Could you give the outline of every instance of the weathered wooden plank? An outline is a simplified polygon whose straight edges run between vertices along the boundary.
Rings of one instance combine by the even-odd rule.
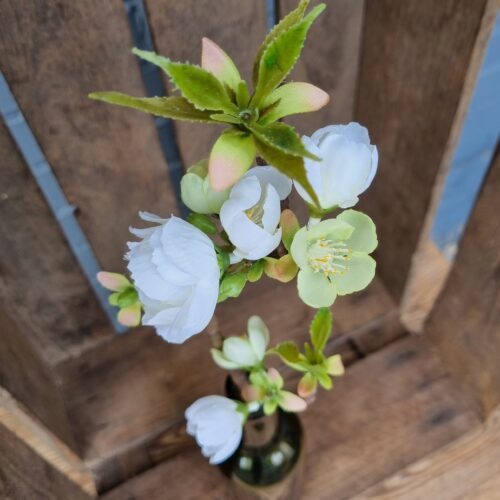
[[[425,500],[437,498],[441,500],[500,500],[500,478],[498,466],[500,462],[500,413],[496,412],[483,426],[468,433],[463,437],[440,450],[407,467],[388,479],[355,497],[355,500],[389,500],[393,499],[404,500]]]
[[[108,323],[67,245],[48,207],[4,126],[0,123],[0,140],[2,180],[0,206],[0,298],[9,315],[16,322],[18,334],[27,336],[35,349],[40,351],[40,358],[52,363],[68,355],[75,347],[93,343],[109,331]],[[0,365],[2,373],[5,365]]]
[[[68,422],[66,410],[58,385],[45,360],[41,357],[40,352],[34,345],[25,326],[16,324],[0,303],[0,387],[4,387],[17,399],[30,409],[33,414],[46,426],[69,445],[75,449],[75,442]]]
[[[118,89],[131,94],[145,95],[135,57],[129,53],[132,43],[122,0],[77,2],[54,0],[35,3],[23,0],[14,2],[3,2],[0,20],[2,69],[25,116],[55,172],[66,195],[77,208],[78,218],[103,268],[120,270],[124,267],[123,256],[129,225],[137,222],[137,210],[158,211],[165,215],[175,212],[175,200],[170,191],[167,167],[160,150],[154,124],[149,116],[89,100],[86,95],[91,91]]]
[[[216,2],[208,0],[184,0],[180,2],[173,0],[147,0],[146,3],[157,49],[161,53],[173,59],[199,64],[201,59],[201,39],[205,36],[219,44],[234,60],[244,78],[249,80],[254,56],[266,31],[266,0],[246,2],[239,0],[220,0]],[[176,122],[176,130],[182,157],[186,167],[208,156],[211,148],[222,128],[214,125],[193,124]]]
[[[444,187],[463,129],[473,94],[478,82],[479,74],[500,6],[500,0],[488,0],[485,7],[481,23],[467,70],[463,87],[449,136],[432,192],[431,199],[417,247],[413,256],[407,282],[401,304],[401,312],[402,320],[407,328],[413,332],[420,332],[436,300],[446,281],[451,265],[450,258],[444,255],[432,240],[431,234],[440,201],[444,193]]]
[[[0,387],[0,497],[5,500],[32,499],[49,499],[58,500],[62,499],[89,500],[96,497],[96,493],[93,478],[82,462],[62,443],[42,425],[28,414],[5,390]]]
[[[487,1],[447,0],[436,2],[429,0],[410,0],[403,2],[387,0],[374,0],[366,3],[366,7],[356,114],[356,118],[370,130],[372,141],[379,147],[380,159],[379,172],[372,187],[363,197],[361,207],[366,209],[377,223],[380,243],[378,255],[379,271],[390,292],[399,301],[403,292],[408,272],[429,205],[432,189],[446,146]]]
[[[320,87],[330,95],[331,101],[327,106],[318,112],[300,115],[286,120],[298,128],[299,133],[308,135],[318,128],[335,123],[347,123],[353,118],[359,65],[359,60],[362,31],[364,0],[328,0],[326,9],[314,24],[310,32],[301,58],[288,79],[296,81],[306,81]],[[282,16],[297,6],[297,0],[280,0],[280,13]],[[310,5],[315,6],[321,0],[314,0]]]
[[[443,359],[453,375],[462,383],[464,388],[486,416],[500,403],[500,217],[500,150],[498,150],[471,218],[468,224],[448,280],[431,316],[426,332],[428,336],[437,346]]]
[[[395,343],[357,363],[339,380],[331,393],[323,393],[311,409],[302,416],[307,429],[307,472],[302,498],[329,499],[349,498],[407,465],[452,441],[478,422],[477,417],[465,405],[436,358],[426,344],[418,339],[410,338]],[[155,500],[165,494],[165,478],[177,478],[169,483],[169,494],[173,497],[190,499],[198,497],[220,499],[230,498],[227,480],[196,451],[186,451],[116,488],[103,498],[110,500],[129,498]]]

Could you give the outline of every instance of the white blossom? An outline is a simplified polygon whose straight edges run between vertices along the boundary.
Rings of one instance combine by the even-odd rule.
[[[166,220],[152,214],[140,213],[142,219],[157,224],[152,227],[144,229],[131,229],[131,233],[143,239],[141,241],[128,243],[129,251],[126,257],[128,261],[128,268],[144,309],[143,324],[154,326],[158,334],[168,342],[179,343],[200,332],[206,327],[213,315],[218,296],[219,282],[219,269],[213,243],[204,233],[187,222],[173,216]]]
[[[352,122],[347,125],[331,125],[318,130],[310,137],[304,136],[302,140],[306,148],[312,153],[322,159],[320,162],[305,158],[304,162],[308,179],[318,197],[322,209],[326,211],[335,207],[348,208],[354,206],[358,201],[358,196],[369,187],[377,171],[378,159],[378,152],[376,146],[370,144],[370,139],[366,128],[357,123]],[[300,184],[294,181],[296,188],[301,197],[307,202],[312,204],[312,200]]]
[[[232,263],[245,259],[257,260],[270,254],[280,244],[282,231],[278,226],[281,212],[280,200],[284,199],[290,194],[292,181],[273,167],[269,166],[260,166],[251,169],[235,184],[230,193],[229,198],[222,206],[220,213],[221,223],[235,249],[231,258]]]
[[[225,397],[216,395],[211,395],[200,398],[196,401],[186,410],[185,415],[187,422],[187,432],[194,437],[201,448],[204,456],[210,459],[210,464],[218,464],[223,462],[235,452],[239,445],[242,437],[244,418],[243,414],[237,411],[238,403]]]

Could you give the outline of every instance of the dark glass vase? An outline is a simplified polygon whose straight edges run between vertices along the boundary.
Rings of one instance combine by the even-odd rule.
[[[261,409],[249,416],[244,428],[244,433],[242,441],[235,453],[222,467],[225,474],[231,478],[233,486],[234,496],[239,499],[255,499],[292,500],[300,497],[300,491],[303,454],[303,431],[299,418],[294,414],[279,410],[271,416],[265,416]]]

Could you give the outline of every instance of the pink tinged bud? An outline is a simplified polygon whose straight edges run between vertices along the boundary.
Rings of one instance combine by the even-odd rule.
[[[122,274],[103,271],[99,271],[96,276],[99,283],[105,288],[109,290],[116,291],[121,291],[131,285],[130,281]]]
[[[214,42],[205,37],[202,40],[202,51],[201,64],[202,68],[210,72],[220,80],[236,90],[241,78],[238,70],[232,60],[225,51]]]
[[[286,411],[293,412],[299,412],[303,411],[307,408],[307,404],[305,400],[298,396],[290,392],[286,391],[281,391],[282,399],[280,403],[280,407]]]
[[[241,394],[244,401],[248,402],[259,401],[263,399],[264,395],[264,390],[261,388],[250,384],[246,384],[242,389]]]
[[[296,275],[298,271],[298,267],[290,255],[285,255],[279,259],[275,259],[270,257],[265,257],[265,265],[264,270],[266,275],[281,282],[286,283],[292,280]]]
[[[268,376],[277,387],[280,388],[283,386],[283,379],[280,374],[278,370],[272,367],[268,369],[267,374]]]
[[[301,379],[298,385],[298,389],[297,391],[299,395],[303,398],[308,398],[314,395],[317,389],[317,381],[310,373],[306,373]]]
[[[125,326],[130,327],[134,327],[139,325],[141,320],[141,304],[138,302],[127,307],[120,310],[117,317],[119,323]]]
[[[282,229],[282,240],[287,250],[290,250],[291,245],[294,237],[297,232],[300,228],[300,225],[296,216],[294,212],[289,209],[285,209],[281,214],[280,220],[280,224]]]
[[[246,133],[233,130],[230,130],[223,133],[217,140],[212,149],[209,160],[209,179],[211,187],[215,191],[222,191],[231,187],[239,180],[252,164],[255,158],[256,150],[252,136]]]
[[[265,123],[269,123],[277,120],[285,116],[316,111],[322,108],[329,102],[330,98],[326,92],[319,88],[311,84],[304,82],[292,82],[281,86],[271,93],[264,103],[263,108],[269,106],[278,101],[280,102],[268,112],[264,118]]]

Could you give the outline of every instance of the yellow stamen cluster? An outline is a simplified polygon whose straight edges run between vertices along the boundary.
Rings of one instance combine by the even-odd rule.
[[[320,238],[312,243],[308,249],[308,263],[315,272],[322,272],[325,277],[332,277],[345,274],[349,268],[349,261],[352,255],[352,250],[344,242],[328,240],[324,238]]]
[[[258,203],[244,212],[246,213],[246,214],[249,219],[257,225],[262,226],[262,220],[264,213],[263,206],[259,203]]]

